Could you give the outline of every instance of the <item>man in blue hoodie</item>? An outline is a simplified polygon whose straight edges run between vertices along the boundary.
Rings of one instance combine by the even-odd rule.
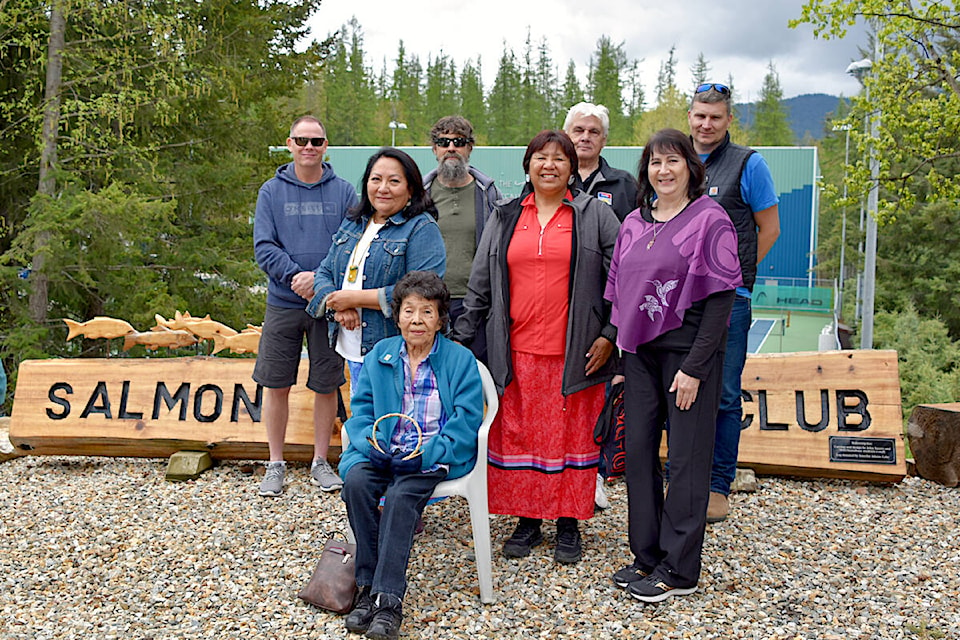
[[[311,470],[311,482],[325,491],[334,491],[342,487],[342,481],[326,460],[333,424],[337,411],[337,390],[343,382],[343,359],[329,346],[326,320],[313,318],[305,312],[307,298],[313,291],[314,272],[328,252],[332,238],[349,208],[357,205],[358,199],[353,186],[335,174],[332,166],[322,160],[329,144],[322,123],[314,116],[303,116],[293,122],[286,142],[294,161],[278,168],[275,176],[260,187],[254,223],[254,249],[256,260],[269,279],[266,312],[253,379],[264,388],[262,417],[266,427],[270,458],[259,492],[261,496],[277,497],[282,493],[285,468],[283,452],[289,408],[289,393],[296,380],[305,335],[310,365],[306,386],[314,392],[314,458]]]

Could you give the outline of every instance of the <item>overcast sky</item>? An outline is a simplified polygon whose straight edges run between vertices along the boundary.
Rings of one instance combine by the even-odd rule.
[[[641,75],[648,107],[653,100],[659,66],[668,57],[671,46],[676,46],[677,86],[685,92],[692,82],[690,70],[701,51],[706,56],[714,80],[725,83],[732,74],[739,102],[756,100],[771,59],[778,71],[785,98],[812,92],[851,96],[859,91],[857,81],[844,73],[849,62],[862,58],[857,49],[866,45],[865,29],[856,27],[843,41],[815,39],[808,24],[791,30],[786,23],[800,15],[803,0],[680,0],[676,2],[641,3],[636,0],[490,0],[479,2],[441,0],[324,0],[311,21],[312,37],[322,39],[355,16],[362,27],[368,66],[378,73],[386,60],[388,71],[392,71],[400,39],[409,54],[418,55],[425,69],[429,57],[442,52],[454,59],[459,72],[465,60],[482,58],[484,82],[488,90],[494,79],[505,42],[520,59],[529,28],[535,47],[545,37],[562,82],[569,59],[577,63],[581,82],[585,82],[589,60],[601,35],[608,35],[615,44],[623,43],[628,58],[640,60]]]

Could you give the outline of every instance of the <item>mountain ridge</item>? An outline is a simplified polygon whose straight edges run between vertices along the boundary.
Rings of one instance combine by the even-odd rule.
[[[794,142],[798,144],[806,139],[821,140],[827,135],[827,118],[837,111],[841,97],[820,93],[798,95],[791,98],[783,99],[782,103],[787,111],[790,126],[795,138]],[[746,127],[752,126],[756,108],[756,103],[736,103],[734,107],[736,115],[740,123]]]

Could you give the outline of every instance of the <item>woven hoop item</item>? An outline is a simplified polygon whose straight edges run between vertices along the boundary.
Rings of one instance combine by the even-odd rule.
[[[373,424],[371,436],[366,439],[374,448],[382,453],[387,454],[383,450],[376,437],[377,427],[382,420],[389,418],[395,418],[404,419],[411,423],[416,429],[418,437],[416,446],[414,450],[402,458],[404,460],[409,460],[422,454],[423,433],[421,427],[417,421],[412,417],[402,413],[388,413],[378,418]]]

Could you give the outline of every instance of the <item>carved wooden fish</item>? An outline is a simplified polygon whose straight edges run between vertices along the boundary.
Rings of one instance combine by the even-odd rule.
[[[157,325],[154,330],[160,327],[176,330],[185,330],[195,335],[201,339],[212,339],[214,335],[229,336],[235,335],[239,332],[224,324],[211,319],[209,314],[202,318],[191,317],[189,312],[182,314],[177,310],[174,319],[167,320],[158,314],[156,315]]]
[[[85,322],[77,322],[66,318],[62,319],[68,327],[68,341],[79,335],[83,335],[89,339],[104,338],[117,338],[136,331],[127,321],[104,316],[98,316]]]
[[[257,353],[261,334],[257,331],[251,330],[245,330],[233,336],[225,336],[213,335],[214,347],[212,353],[215,354],[225,349],[230,349],[232,352],[240,354],[245,353]]]
[[[216,321],[208,319],[191,319],[185,321],[184,329],[192,333],[202,339],[212,339],[215,335],[224,336],[234,336],[238,334],[236,330],[226,325]]]
[[[172,348],[178,348],[195,344],[198,342],[197,338],[190,333],[184,330],[173,330],[165,328],[157,331],[141,332],[135,332],[124,337],[123,351],[129,350],[135,345],[143,345],[149,350],[155,350],[161,347]]]

